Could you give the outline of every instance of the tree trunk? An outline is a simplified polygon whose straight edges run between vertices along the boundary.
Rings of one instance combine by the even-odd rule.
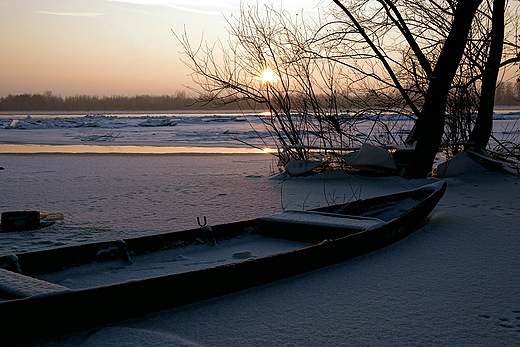
[[[493,122],[493,111],[495,96],[496,84],[502,56],[504,33],[505,0],[494,0],[493,7],[491,41],[488,58],[485,67],[482,78],[482,83],[480,101],[477,117],[475,125],[470,134],[469,141],[473,145],[467,146],[485,150],[492,132]]]
[[[460,0],[454,14],[454,18],[451,30],[448,36],[437,61],[420,116],[417,120],[411,138],[411,142],[416,144],[414,157],[411,164],[405,171],[404,176],[410,178],[424,178],[430,173],[436,153],[437,153],[443,136],[447,97],[455,74],[463,54],[474,15],[482,0]]]

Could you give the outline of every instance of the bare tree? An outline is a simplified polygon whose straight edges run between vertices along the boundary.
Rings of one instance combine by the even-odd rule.
[[[505,35],[495,28],[504,28],[505,0],[414,1],[398,0],[333,0],[334,7],[329,7],[325,15],[314,21],[269,7],[243,6],[239,17],[229,22],[229,41],[215,45],[200,44],[196,47],[191,46],[186,33],[178,37],[184,48],[185,55],[200,89],[196,90],[202,102],[220,105],[245,100],[266,106],[272,116],[262,119],[279,148],[290,148],[285,160],[309,158],[308,147],[316,145],[321,147],[350,146],[367,140],[355,136],[360,122],[372,121],[372,130],[378,128],[386,133],[385,141],[396,143],[405,139],[396,138],[387,120],[382,121],[382,115],[391,112],[402,115],[416,124],[406,141],[415,147],[415,157],[404,174],[408,177],[425,177],[431,170],[434,157],[442,145],[457,151],[464,142],[472,141],[484,148],[490,133],[489,121],[492,117],[493,90],[498,78],[498,69],[519,59],[518,55],[507,57],[501,47]],[[259,74],[267,68],[272,69],[275,80],[262,81]],[[515,41],[507,44],[506,54],[519,48]],[[346,111],[347,106],[356,107],[358,112]],[[469,136],[475,120],[477,124]]]
[[[417,120],[414,133],[411,140],[416,143],[415,157],[404,176],[411,177],[425,177],[431,172],[432,165],[441,143],[444,127],[448,94],[454,77],[462,57],[473,18],[481,1],[471,0],[457,1],[457,6],[453,13],[453,20],[450,32],[437,59],[424,101],[421,113]]]
[[[377,141],[376,133],[383,132],[389,135],[392,126],[382,120],[381,115],[388,107],[376,112],[364,112],[370,104],[373,110],[374,103],[384,95],[388,103],[395,102],[386,94],[381,94],[374,88],[371,96],[361,95],[350,86],[364,82],[347,70],[363,69],[336,58],[338,40],[329,30],[330,23],[319,18],[306,18],[304,14],[292,15],[283,10],[276,10],[269,6],[262,7],[242,5],[239,17],[228,21],[229,38],[225,43],[221,41],[214,45],[209,45],[202,40],[196,47],[192,46],[186,32],[177,36],[182,45],[186,63],[193,72],[193,78],[199,89],[192,89],[198,96],[201,103],[219,105],[248,100],[265,107],[270,112],[270,117],[260,117],[278,147],[283,163],[293,159],[309,159],[309,147],[332,148],[359,147],[367,138],[358,136],[360,124],[372,123],[373,139]],[[274,79],[267,81],[262,79],[262,73],[267,69],[272,69]],[[346,111],[350,107],[356,107],[357,111]],[[396,144],[399,139],[391,139]]]
[[[485,149],[487,145],[492,132],[493,122],[493,110],[495,98],[495,93],[503,51],[505,8],[506,4],[506,0],[494,0],[492,14],[492,28],[490,34],[490,43],[489,51],[482,75],[482,84],[480,96],[480,102],[476,122],[474,127],[470,134],[469,140],[475,148]]]
[[[240,17],[233,21],[229,21],[229,39],[226,46],[222,42],[211,46],[203,42],[196,48],[192,48],[186,33],[178,38],[182,44],[188,64],[194,73],[193,77],[200,89],[196,91],[201,102],[223,105],[243,100],[248,100],[265,106],[270,113],[270,117],[260,117],[279,147],[294,146],[289,152],[289,158],[305,159],[309,155],[302,146],[316,141],[308,136],[309,132],[306,112],[307,108],[320,109],[321,105],[318,101],[315,89],[314,71],[319,70],[323,75],[330,74],[330,70],[323,70],[307,57],[303,48],[308,34],[307,23],[292,20],[286,12],[266,7],[264,18],[260,14],[257,6],[247,7],[242,5]],[[323,126],[317,130],[318,138],[324,141],[328,138]],[[328,75],[329,88],[336,88],[333,75]],[[261,77],[267,71],[271,75],[269,79]],[[324,113],[322,118],[326,121],[328,114]],[[221,57],[217,63],[217,56]]]
[[[513,62],[518,62],[518,54],[510,54],[519,47],[516,43],[508,42],[509,51],[502,52],[503,33],[506,1],[411,1],[387,0],[365,1],[334,0],[335,5],[341,10],[336,18],[346,17],[343,27],[349,28],[345,46],[351,47],[354,41],[358,54],[379,61],[379,74],[376,78],[385,89],[398,91],[403,100],[412,111],[416,122],[407,143],[415,147],[415,157],[405,174],[409,177],[423,177],[430,172],[435,155],[441,146],[457,151],[460,147],[469,142],[478,147],[485,148],[491,132],[494,95],[499,69]],[[363,69],[360,73],[372,78],[375,73]],[[509,21],[508,27],[517,27],[515,22]],[[476,119],[476,125],[470,138],[470,134]],[[516,41],[517,35],[508,35]],[[509,19],[518,17],[508,15]]]

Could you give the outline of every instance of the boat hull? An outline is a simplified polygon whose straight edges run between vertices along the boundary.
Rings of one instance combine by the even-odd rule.
[[[65,267],[99,260],[100,256],[112,258],[121,257],[130,250],[135,254],[142,254],[185,243],[211,241],[211,238],[223,239],[246,233],[263,231],[268,236],[279,237],[312,243],[310,245],[296,250],[230,264],[170,275],[131,281],[98,287],[17,299],[0,302],[0,312],[3,322],[0,328],[3,336],[11,336],[13,344],[31,341],[121,321],[157,311],[175,307],[250,288],[338,263],[387,246],[407,236],[421,227],[444,193],[446,187],[445,183],[413,208],[378,228],[368,231],[361,231],[315,225],[303,225],[291,222],[277,223],[267,220],[257,219],[214,226],[210,236],[202,229],[198,229],[126,240],[63,248],[17,255],[18,265],[26,276],[59,270]],[[346,204],[313,210],[322,213],[337,212],[353,205]],[[6,259],[0,257],[0,265]]]

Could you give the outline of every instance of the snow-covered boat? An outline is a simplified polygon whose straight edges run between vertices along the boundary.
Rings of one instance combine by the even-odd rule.
[[[0,333],[3,337],[3,345],[27,342],[116,322],[156,311],[174,307],[246,289],[344,261],[389,245],[401,239],[421,227],[446,190],[446,182],[439,181],[414,190],[305,211],[288,211],[272,216],[188,230],[121,240],[80,245],[2,256],[0,260],[0,312],[2,319]]]
[[[498,172],[503,174],[507,174],[520,175],[520,168],[519,164],[501,157],[496,156],[495,158],[490,155],[487,151],[479,149],[471,148],[465,151],[470,158],[483,167],[491,171]]]
[[[63,219],[63,215],[59,214],[40,213],[39,211],[11,211],[1,213],[0,233],[1,232],[30,231],[51,226],[57,220]]]

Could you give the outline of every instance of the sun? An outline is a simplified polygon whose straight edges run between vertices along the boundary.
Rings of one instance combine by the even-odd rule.
[[[260,78],[263,84],[271,84],[275,81],[279,79],[275,72],[269,67],[265,67],[267,68],[263,69],[260,75]]]
[[[276,150],[268,147],[267,147],[262,149],[262,153],[274,153],[275,151]]]

